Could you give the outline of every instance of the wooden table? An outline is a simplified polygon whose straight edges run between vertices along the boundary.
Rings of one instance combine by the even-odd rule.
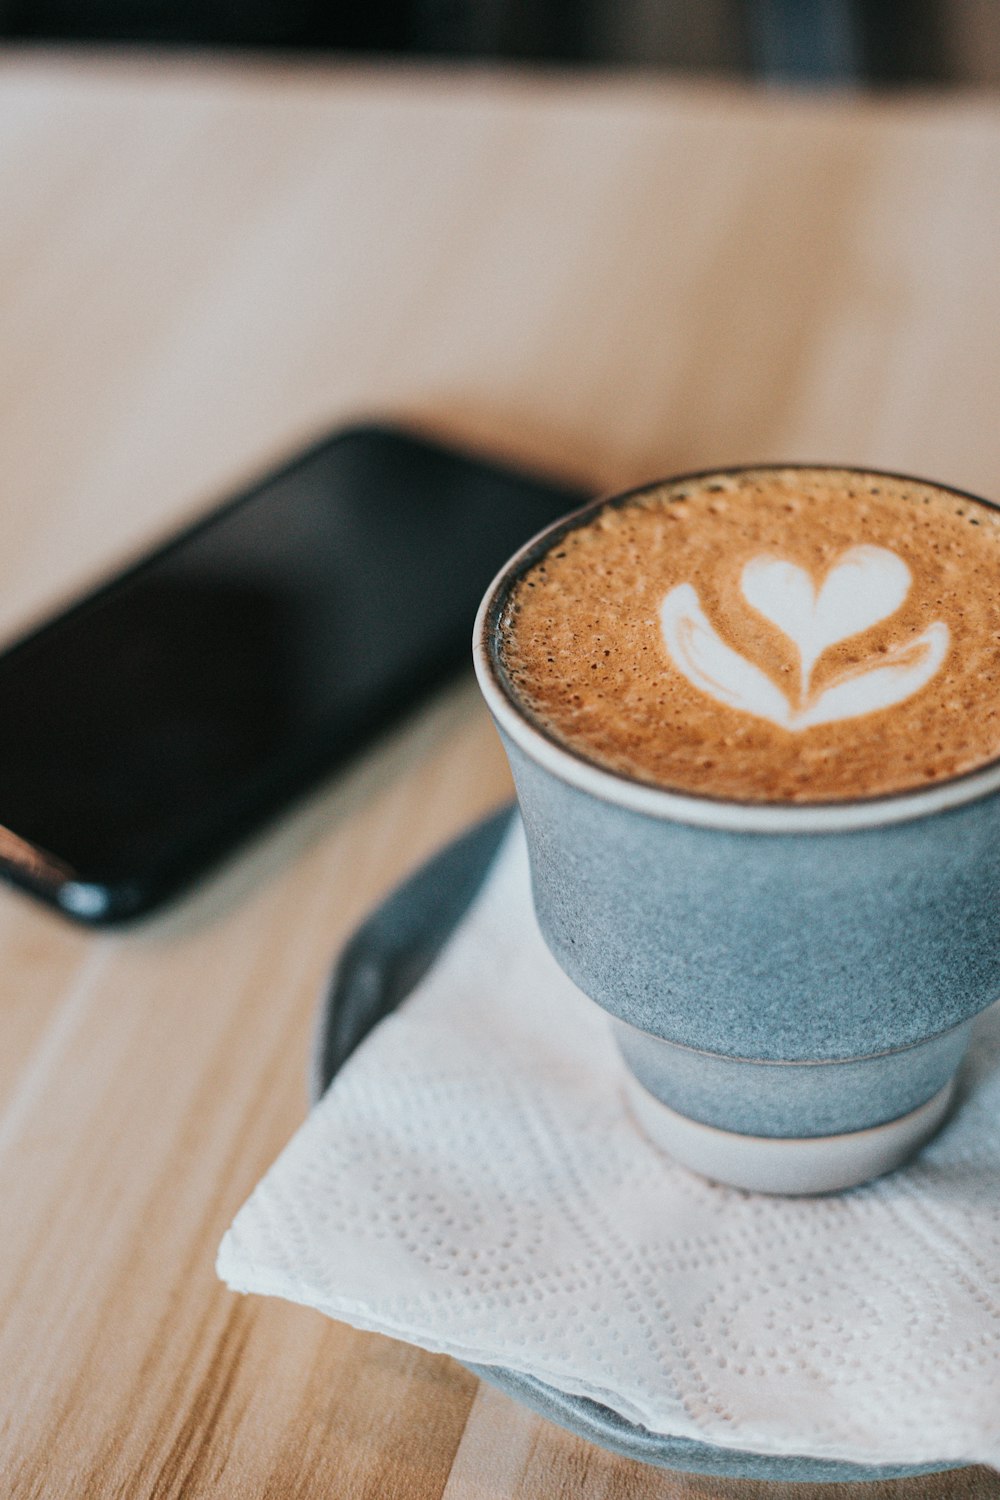
[[[333,422],[368,413],[392,414],[602,488],[700,465],[772,458],[838,460],[909,470],[1000,496],[1000,282],[1000,109],[984,99],[836,102],[656,81],[10,55],[0,58],[0,633],[6,636],[202,507],[214,493]],[[232,1214],[304,1116],[304,1065],[317,993],[337,945],[389,885],[456,830],[510,794],[505,762],[470,680],[464,679],[161,917],[114,936],[78,931],[16,893],[0,893],[0,1491],[4,1496],[497,1498],[754,1497],[784,1488],[662,1474],[611,1457],[529,1415],[452,1363],[278,1302],[233,1297],[214,1279],[214,1250]],[[980,1469],[857,1491],[867,1497],[997,1497],[1000,1479]]]

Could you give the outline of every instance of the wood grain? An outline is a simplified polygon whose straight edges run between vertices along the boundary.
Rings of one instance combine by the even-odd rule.
[[[358,414],[391,414],[602,488],[702,464],[781,457],[882,465],[1000,494],[997,243],[1000,238],[1000,111],[986,102],[913,100],[884,104],[765,96],[642,80],[79,58],[11,52],[0,58],[0,526],[0,633],[6,637],[308,435]],[[304,1073],[316,996],[334,951],[369,906],[430,850],[510,792],[505,762],[468,679],[444,694],[162,916],[115,936],[78,933],[14,893],[0,894],[0,1490],[5,1496],[328,1497],[759,1500],[779,1487],[659,1473],[612,1457],[531,1416],[454,1365],[285,1305],[230,1296],[214,1279],[213,1254],[226,1223],[305,1113]],[[875,1500],[981,1500],[1000,1494],[998,1477],[972,1471],[856,1491]],[[839,1486],[788,1489],[833,1500],[855,1491]]]

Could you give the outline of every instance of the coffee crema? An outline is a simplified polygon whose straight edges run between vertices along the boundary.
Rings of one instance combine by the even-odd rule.
[[[599,766],[663,788],[755,802],[828,802],[905,791],[966,773],[1000,756],[1000,511],[961,494],[919,481],[845,469],[763,467],[664,483],[591,509],[515,581],[500,611],[499,658],[514,699],[546,733]]]

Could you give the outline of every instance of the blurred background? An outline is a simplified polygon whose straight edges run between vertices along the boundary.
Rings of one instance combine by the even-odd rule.
[[[150,44],[315,52],[353,51],[394,55],[663,68],[727,77],[834,87],[933,85],[996,85],[1000,80],[1000,3],[996,0],[365,0],[348,4],[319,0],[0,0],[0,37],[34,41]]]

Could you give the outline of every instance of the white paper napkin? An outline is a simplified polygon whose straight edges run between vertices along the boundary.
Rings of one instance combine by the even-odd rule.
[[[782,1200],[712,1185],[673,1163],[639,1134],[622,1101],[622,1069],[604,1015],[564,977],[542,943],[531,909],[522,832],[514,828],[476,902],[425,981],[360,1048],[241,1210],[219,1249],[218,1273],[235,1290],[276,1295],[469,1362],[505,1366],[601,1402],[651,1430],[769,1454],[802,1454],[868,1463],[981,1462],[1000,1467],[1000,1009],[980,1021],[955,1117],[910,1168],[842,1196]]]

